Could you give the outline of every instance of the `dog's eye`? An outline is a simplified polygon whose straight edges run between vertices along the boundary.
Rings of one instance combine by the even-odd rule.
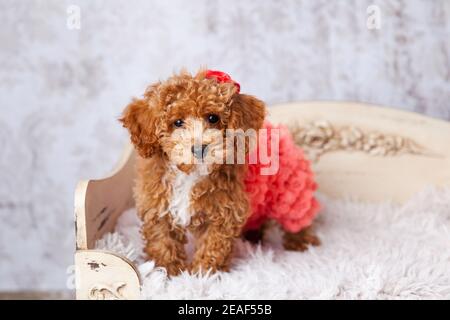
[[[178,127],[182,127],[184,123],[185,122],[181,119],[176,120],[173,124],[174,124],[174,126]]]
[[[211,115],[208,115],[207,119],[209,123],[213,124],[217,123],[220,119],[218,115],[214,114],[209,114]]]

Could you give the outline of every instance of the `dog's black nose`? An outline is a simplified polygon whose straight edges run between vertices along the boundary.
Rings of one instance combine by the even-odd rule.
[[[201,159],[204,157],[206,149],[209,146],[207,145],[194,145],[191,147],[191,151],[196,158]]]

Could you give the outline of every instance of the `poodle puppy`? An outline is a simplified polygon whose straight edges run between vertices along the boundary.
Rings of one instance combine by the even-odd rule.
[[[183,71],[163,82],[159,82],[148,87],[142,98],[133,100],[126,108],[120,120],[128,131],[139,156],[137,162],[137,177],[134,192],[138,214],[143,222],[142,234],[146,242],[145,250],[149,258],[155,261],[156,265],[165,267],[170,275],[176,275],[185,269],[194,272],[228,270],[235,237],[241,236],[249,219],[252,204],[245,183],[248,164],[239,157],[239,148],[245,150],[241,153],[248,157],[256,138],[251,134],[245,139],[245,133],[260,130],[263,126],[266,112],[264,103],[256,98],[239,92],[240,88],[228,75],[220,72],[201,70],[195,76]],[[318,239],[306,229],[285,238],[286,247],[293,249],[304,249],[307,243],[317,244]],[[188,265],[184,246],[187,242],[187,231],[195,237],[195,252],[192,262]],[[239,138],[244,138],[244,143],[239,143]]]

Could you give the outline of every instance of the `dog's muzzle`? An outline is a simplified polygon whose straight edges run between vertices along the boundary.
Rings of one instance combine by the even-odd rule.
[[[208,145],[194,145],[191,147],[191,151],[195,158],[196,157],[198,159],[203,159],[206,153]]]

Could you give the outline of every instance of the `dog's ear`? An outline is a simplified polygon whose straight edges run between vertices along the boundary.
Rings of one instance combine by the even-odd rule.
[[[134,99],[125,109],[122,116],[119,120],[123,125],[123,127],[127,128],[130,134],[132,143],[133,143],[140,156],[144,158],[149,158],[160,149],[158,134],[158,118],[156,108],[151,106],[149,103],[148,97],[141,99]]]
[[[262,128],[266,112],[265,104],[260,100],[250,95],[242,94],[238,94],[233,97],[233,101],[231,105],[231,109],[230,118],[228,123],[228,127],[234,129],[239,129],[246,130],[251,129],[258,130]]]
[[[262,128],[266,112],[265,104],[260,100],[252,96],[243,94],[236,94],[233,98],[230,115],[228,122],[228,129],[238,130],[234,133],[240,135],[239,130],[244,130],[244,136],[245,144],[243,145],[245,154],[248,154],[252,149],[251,145],[255,146],[258,140],[253,140],[258,137],[251,134],[246,140],[247,130],[251,129],[255,130],[254,134],[258,135],[258,130]],[[239,150],[241,150],[238,141],[233,139],[234,151],[233,151],[235,163],[243,163],[244,159],[239,158]]]

